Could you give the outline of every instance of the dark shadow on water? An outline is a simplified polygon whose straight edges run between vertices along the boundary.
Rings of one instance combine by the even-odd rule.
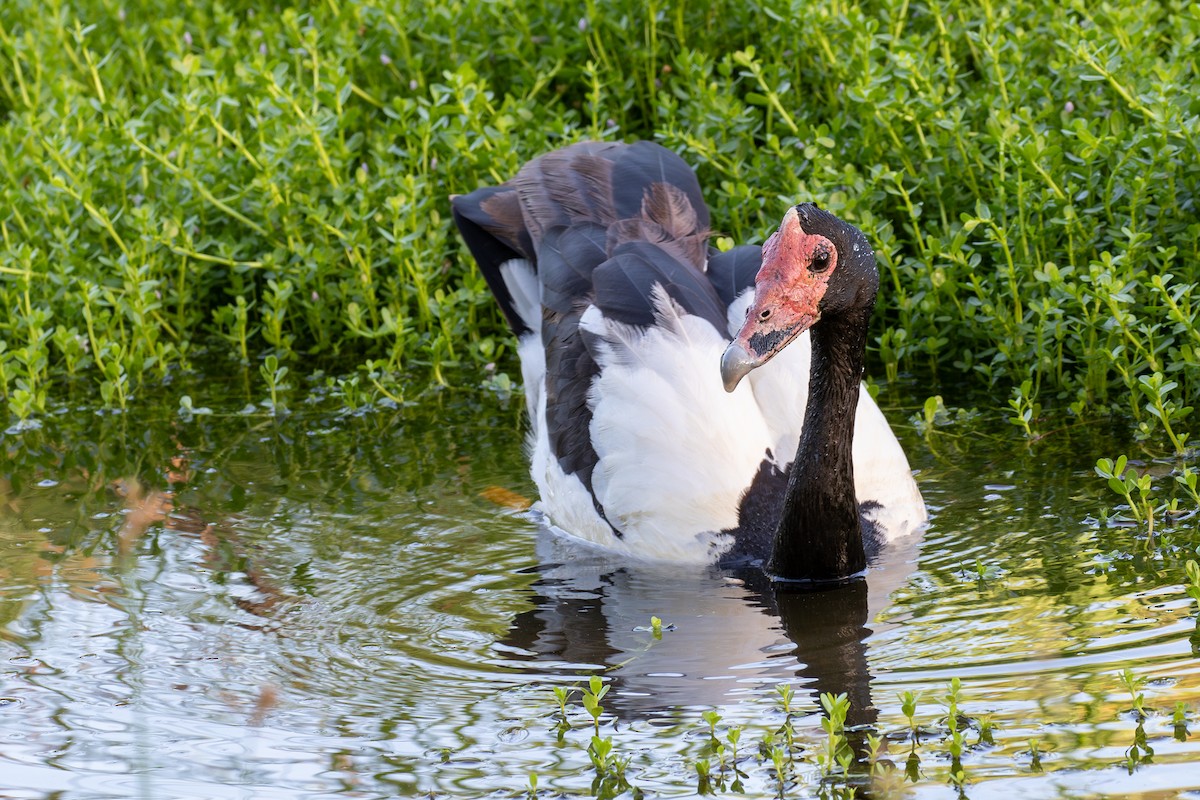
[[[565,676],[599,674],[611,680],[608,707],[622,718],[655,715],[671,708],[721,705],[750,697],[773,696],[764,686],[785,682],[795,684],[798,706],[824,692],[847,693],[852,705],[847,725],[868,725],[875,722],[867,648],[873,617],[886,608],[888,595],[914,570],[917,539],[883,551],[864,580],[819,591],[779,590],[760,572],[617,563],[591,553],[571,552],[571,544],[544,532],[538,546],[542,561],[530,600],[533,607],[517,616],[502,644],[516,658]],[[660,640],[648,629],[652,615],[660,618],[665,627]]]

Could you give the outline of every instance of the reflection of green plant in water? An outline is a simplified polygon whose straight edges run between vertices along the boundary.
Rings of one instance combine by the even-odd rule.
[[[1154,751],[1148,743],[1143,721],[1139,721],[1135,729],[1133,743],[1126,752],[1125,766],[1131,775],[1139,766],[1152,763]]]

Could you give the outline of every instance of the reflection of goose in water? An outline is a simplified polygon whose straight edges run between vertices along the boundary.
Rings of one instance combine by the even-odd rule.
[[[542,566],[532,609],[517,616],[503,644],[559,674],[601,674],[614,684],[607,701],[618,715],[638,715],[678,706],[713,706],[737,701],[741,696],[763,696],[762,685],[784,681],[797,682],[797,693],[847,692],[852,702],[851,725],[873,722],[866,640],[875,627],[871,620],[888,606],[889,595],[906,581],[914,568],[919,537],[909,537],[884,548],[871,563],[867,579],[816,592],[791,592],[775,589],[759,570],[702,570],[629,562],[582,549],[563,538],[544,532],[537,543]],[[647,629],[652,615],[675,627],[656,642]]]

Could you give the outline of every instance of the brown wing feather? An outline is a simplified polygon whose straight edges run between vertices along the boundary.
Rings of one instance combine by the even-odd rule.
[[[582,221],[610,222],[614,217],[612,195],[612,162],[604,154],[622,145],[615,143],[584,142],[545,155],[526,164],[511,182],[519,194],[526,221],[535,242],[541,240],[552,228]]]
[[[650,219],[637,217],[620,220],[609,226],[606,245],[607,253],[611,257],[620,245],[635,242],[645,242],[653,244],[679,261],[703,272],[706,256],[707,232],[701,232],[678,238],[660,224]]]
[[[647,187],[643,197],[641,211],[643,217],[656,223],[673,239],[681,239],[697,232],[697,215],[687,195],[679,188],[671,184],[663,182],[656,182]]]
[[[517,191],[504,191],[487,198],[480,203],[480,208],[491,219],[480,221],[481,226],[488,232],[527,258],[532,257],[532,253],[526,251],[526,246],[521,240],[521,235],[526,229]]]

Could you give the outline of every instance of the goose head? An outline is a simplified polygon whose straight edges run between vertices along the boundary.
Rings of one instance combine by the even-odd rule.
[[[732,392],[746,374],[767,362],[805,331],[819,325],[823,319],[840,317],[855,309],[871,311],[878,288],[879,278],[872,249],[861,231],[810,202],[789,209],[780,225],[763,246],[762,263],[755,280],[755,297],[742,328],[724,352],[721,363],[722,378],[727,391]]]

